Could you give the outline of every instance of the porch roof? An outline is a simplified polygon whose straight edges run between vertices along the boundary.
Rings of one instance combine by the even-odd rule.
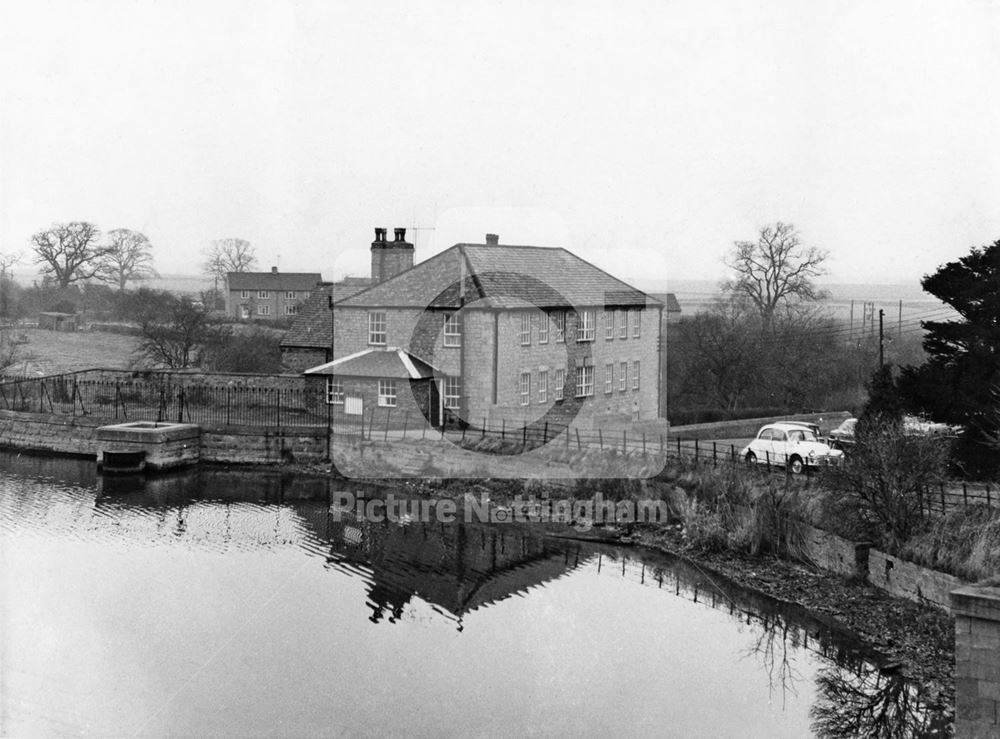
[[[325,376],[329,375],[410,379],[421,379],[432,378],[438,370],[427,362],[399,347],[388,347],[376,349],[367,349],[306,370],[303,374]]]

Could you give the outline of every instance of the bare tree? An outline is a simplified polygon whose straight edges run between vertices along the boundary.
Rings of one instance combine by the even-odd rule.
[[[0,317],[6,318],[8,315],[8,288],[7,286],[8,278],[7,274],[8,270],[20,261],[23,256],[19,251],[12,253],[0,253]]]
[[[228,272],[246,272],[255,267],[257,262],[254,247],[246,240],[239,238],[226,238],[213,241],[211,245],[205,252],[204,272],[218,281],[224,281]]]
[[[99,280],[118,287],[119,291],[124,291],[128,282],[145,280],[157,276],[152,266],[151,244],[144,234],[127,229],[115,229],[108,233],[105,251],[99,260],[99,266],[94,275]]]
[[[769,329],[773,324],[773,319],[780,306],[790,306],[799,301],[814,301],[825,296],[813,283],[813,279],[825,273],[822,264],[830,254],[817,248],[804,246],[795,226],[780,222],[760,228],[757,241],[736,241],[734,251],[725,260],[726,265],[735,272],[735,277],[722,285],[724,291],[744,296],[749,299],[759,312],[765,329]]]
[[[35,261],[42,266],[42,271],[52,276],[60,288],[64,289],[72,283],[93,277],[99,269],[100,260],[104,253],[104,247],[99,245],[100,231],[96,225],[88,222],[76,221],[65,223],[55,223],[49,229],[37,232],[30,238],[36,255]]]
[[[220,329],[211,325],[206,309],[185,296],[179,297],[168,292],[141,288],[135,292],[127,295],[125,307],[140,325],[140,339],[136,354],[138,363],[144,366],[178,368],[197,366],[206,347],[218,342]]]

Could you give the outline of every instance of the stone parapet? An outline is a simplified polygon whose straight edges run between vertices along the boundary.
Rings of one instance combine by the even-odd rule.
[[[956,738],[1000,737],[1000,587],[966,586],[951,592],[951,604],[956,626],[956,709],[955,734]]]

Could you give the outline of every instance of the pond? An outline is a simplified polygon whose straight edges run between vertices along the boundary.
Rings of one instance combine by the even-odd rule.
[[[0,722],[6,735],[257,736],[414,735],[418,736],[577,735],[798,737],[860,735],[891,726],[899,737],[949,729],[920,701],[920,689],[879,668],[879,656],[807,612],[775,603],[678,559],[656,553],[547,536],[535,526],[506,524],[362,521],[332,514],[329,502],[338,482],[261,472],[201,468],[158,478],[101,479],[90,460],[55,459],[0,453],[0,557],[3,689]]]

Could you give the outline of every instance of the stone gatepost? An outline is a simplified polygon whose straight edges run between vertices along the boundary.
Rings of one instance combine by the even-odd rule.
[[[1000,587],[968,586],[951,592],[952,611],[956,624],[956,672],[956,707],[955,734],[956,738],[1000,737]]]

